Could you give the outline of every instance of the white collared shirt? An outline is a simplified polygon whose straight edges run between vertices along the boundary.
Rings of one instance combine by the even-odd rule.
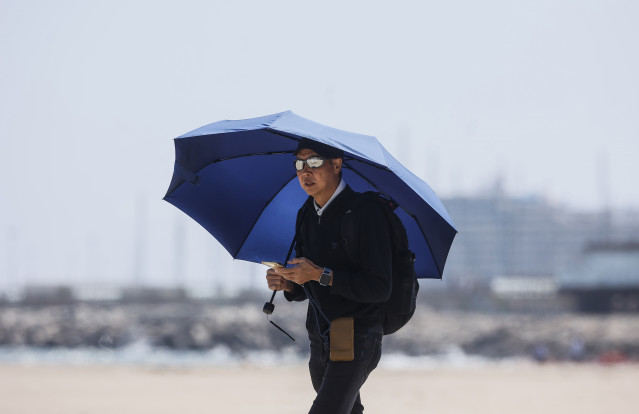
[[[346,185],[345,181],[342,178],[338,186],[329,200],[328,200],[324,206],[320,208],[314,200],[314,205],[318,216],[321,216],[324,211],[337,196],[338,195],[345,189]]]

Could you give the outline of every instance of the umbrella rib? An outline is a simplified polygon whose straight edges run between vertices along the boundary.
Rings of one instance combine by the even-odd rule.
[[[209,166],[209,165],[224,161],[229,160],[245,157],[263,155],[291,154],[295,152],[292,149],[287,151],[269,151],[257,153],[244,154],[227,157],[217,159],[210,162],[200,168],[197,172],[198,172]],[[296,139],[287,135],[271,129],[270,128],[266,128],[267,131],[274,134],[274,135],[278,135],[289,139],[296,140]]]
[[[300,138],[295,136],[289,135],[280,131],[268,127],[265,130],[272,134],[276,135],[299,142],[302,139]]]
[[[193,172],[195,179],[199,178],[198,177],[198,173],[209,166],[216,163],[224,161],[246,157],[254,156],[269,155],[288,154],[292,154],[294,151],[273,151],[267,152],[245,154],[238,155],[222,158],[217,159],[210,162],[198,169],[197,172]],[[190,181],[183,177],[183,181],[178,185],[170,192],[174,191],[185,183]],[[182,168],[189,173],[192,172],[182,165],[181,169]]]
[[[254,156],[269,155],[287,154],[291,154],[294,152],[292,151],[272,151],[270,152],[266,152],[246,154],[239,155],[222,158],[217,159],[211,162],[200,169],[200,170],[212,164],[233,159],[237,159],[238,158]]]
[[[346,160],[350,160],[355,161],[366,164],[368,166],[376,168],[382,170],[389,171],[389,168],[385,166],[380,165],[373,163],[367,162],[363,160],[352,157],[348,157],[344,156],[344,162],[346,162]],[[349,166],[349,168],[353,169],[353,167]]]
[[[391,197],[387,194],[375,184],[363,175],[350,165],[348,164],[344,161],[343,165],[344,165],[351,170],[357,174],[360,178],[364,179],[367,183],[373,187],[379,192],[385,196],[391,199],[393,198]]]
[[[429,242],[422,227],[420,222],[417,219],[415,215],[402,206],[398,205],[401,209],[407,213],[417,224],[429,250],[433,258],[433,262],[435,265],[439,274],[439,277],[442,278],[442,273],[443,273],[438,264],[434,259],[435,256],[433,252]],[[345,162],[344,161],[344,165],[376,189],[382,194],[392,200],[392,198],[371,181],[350,165]]]
[[[264,206],[257,216],[254,222],[251,226],[249,231],[245,234],[248,234],[236,251],[233,257],[237,257],[247,240],[250,234],[252,233],[253,229],[259,220],[262,215],[264,211],[270,204],[273,200],[293,179],[297,177],[297,174],[290,179],[285,182],[283,186],[279,188]]]

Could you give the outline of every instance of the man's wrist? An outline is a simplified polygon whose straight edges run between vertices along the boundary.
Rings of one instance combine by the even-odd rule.
[[[296,288],[295,287],[295,283],[285,279],[286,283],[285,284],[284,291],[290,293],[294,293]]]

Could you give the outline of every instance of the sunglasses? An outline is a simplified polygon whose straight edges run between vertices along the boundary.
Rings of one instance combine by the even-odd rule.
[[[311,168],[315,169],[320,167],[325,164],[325,159],[319,156],[312,156],[305,160],[300,159],[296,159],[294,163],[295,167],[297,171],[302,171],[304,168],[304,164],[308,165]]]

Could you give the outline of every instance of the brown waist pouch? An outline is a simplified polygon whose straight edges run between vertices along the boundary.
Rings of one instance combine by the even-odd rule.
[[[330,332],[330,355],[329,357],[331,361],[352,361],[354,358],[354,321],[353,317],[342,317],[331,321]]]

